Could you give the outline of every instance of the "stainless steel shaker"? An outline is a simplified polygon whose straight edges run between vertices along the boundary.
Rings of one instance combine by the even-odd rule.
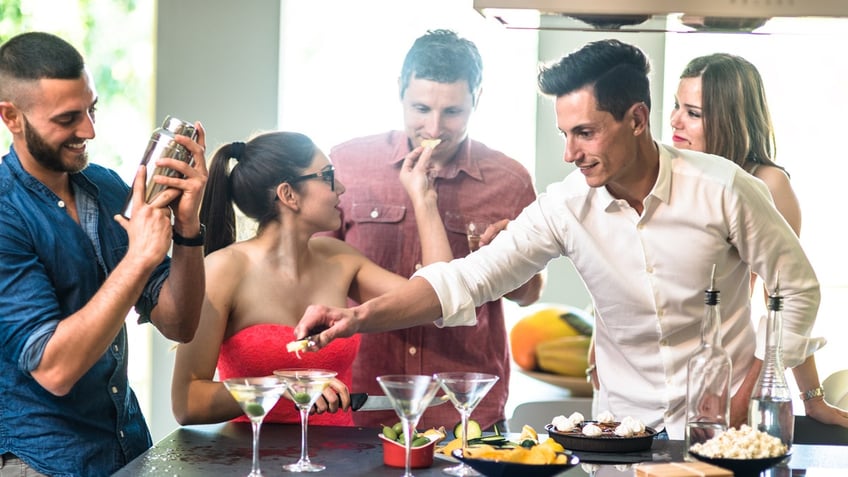
[[[161,127],[156,129],[152,134],[141,160],[141,164],[147,166],[145,201],[149,204],[154,197],[168,187],[151,181],[154,175],[163,175],[171,177],[176,177],[179,173],[170,168],[158,166],[154,168],[149,166],[161,158],[170,158],[193,164],[193,157],[189,150],[175,141],[174,136],[179,134],[197,140],[197,132],[194,125],[169,115],[164,120]],[[132,192],[129,193],[124,212],[124,216],[129,216],[132,206]]]

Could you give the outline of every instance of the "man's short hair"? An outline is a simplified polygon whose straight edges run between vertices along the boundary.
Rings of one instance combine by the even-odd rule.
[[[0,101],[11,101],[20,100],[17,96],[21,85],[26,82],[36,81],[42,79],[78,79],[84,74],[85,64],[82,56],[72,45],[57,36],[42,32],[28,32],[13,37],[0,46]]]
[[[541,67],[538,76],[538,84],[542,93],[559,97],[591,85],[600,111],[607,111],[620,121],[628,109],[635,103],[643,102],[651,109],[649,76],[650,64],[645,54],[638,47],[615,40],[603,40],[590,43],[554,63]]]
[[[460,37],[451,30],[439,29],[430,31],[416,40],[406,55],[402,68],[400,79],[400,95],[403,96],[412,78],[435,81],[441,83],[453,83],[465,79],[476,104],[477,97],[482,80],[482,60],[476,45],[469,40]]]

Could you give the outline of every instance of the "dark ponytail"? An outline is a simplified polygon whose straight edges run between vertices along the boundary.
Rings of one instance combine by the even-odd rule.
[[[212,159],[206,189],[201,208],[200,216],[207,229],[207,242],[205,250],[206,255],[236,242],[237,235],[235,215],[233,204],[248,217],[257,221],[260,228],[279,217],[275,200],[276,188],[280,183],[302,174],[311,164],[317,151],[315,144],[305,135],[293,132],[271,132],[259,135],[244,143],[236,142],[223,146],[216,151]],[[239,158],[230,172],[230,158]]]

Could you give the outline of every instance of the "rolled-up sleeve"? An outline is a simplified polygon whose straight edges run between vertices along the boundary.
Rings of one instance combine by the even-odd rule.
[[[159,294],[165,281],[169,277],[170,263],[170,259],[167,257],[154,271],[147,283],[135,307],[138,317],[138,324],[149,323],[151,320],[151,315],[152,311],[158,303]]]
[[[477,319],[474,301],[468,289],[464,287],[458,273],[457,267],[445,262],[438,262],[421,269],[412,276],[426,279],[436,293],[441,304],[442,312],[442,317],[434,322],[437,327],[470,326],[476,325]]]
[[[476,324],[475,307],[498,298],[522,285],[547,266],[548,262],[562,253],[556,234],[545,219],[542,205],[537,201],[530,205],[495,238],[490,244],[467,256],[447,263],[435,263],[418,270],[414,275],[425,279],[432,286],[440,301],[442,309],[442,317],[434,323],[438,326],[471,326]]]

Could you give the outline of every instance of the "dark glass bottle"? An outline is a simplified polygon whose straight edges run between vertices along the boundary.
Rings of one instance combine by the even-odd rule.
[[[720,292],[715,288],[715,267],[714,265],[709,287],[705,292],[705,312],[701,327],[701,344],[693,353],[689,359],[687,367],[686,422],[685,436],[687,449],[693,444],[703,442],[726,430],[729,424],[730,406],[731,360],[721,344]]]
[[[763,365],[752,393],[749,409],[749,426],[779,438],[787,447],[791,447],[794,431],[794,419],[791,394],[785,378],[785,370],[782,358],[782,320],[783,298],[780,294],[778,274],[778,280],[774,292],[769,296],[766,335],[766,347]]]

